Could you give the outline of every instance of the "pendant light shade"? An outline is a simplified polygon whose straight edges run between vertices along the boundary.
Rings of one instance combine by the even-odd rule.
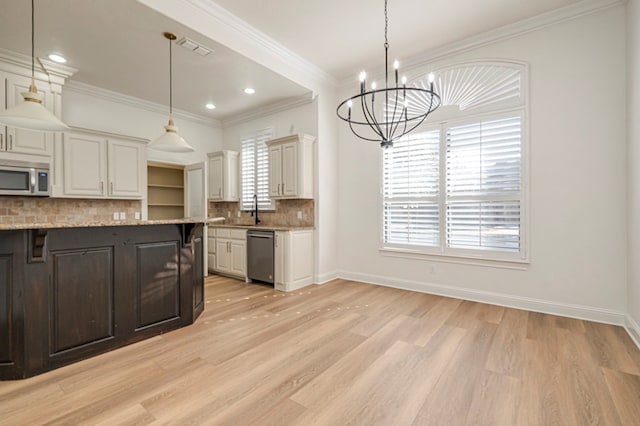
[[[42,95],[38,93],[35,83],[34,74],[34,61],[35,57],[34,48],[34,35],[35,31],[34,26],[34,1],[32,0],[31,5],[31,71],[32,77],[31,84],[28,91],[21,93],[25,101],[1,112],[0,113],[0,123],[8,126],[30,130],[62,132],[70,128],[60,120],[42,105]]]
[[[169,98],[170,114],[168,123],[165,127],[165,133],[152,141],[147,147],[154,150],[169,152],[193,152],[194,148],[189,145],[178,133],[178,128],[174,124],[172,116],[172,41],[176,39],[175,34],[167,32],[165,32],[163,36],[169,40],[169,90],[170,100]]]

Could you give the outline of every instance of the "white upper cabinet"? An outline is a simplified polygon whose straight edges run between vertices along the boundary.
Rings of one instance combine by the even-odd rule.
[[[13,156],[17,159],[29,160],[34,156],[45,157],[50,160],[53,150],[54,135],[52,132],[32,131],[5,126],[0,126],[0,155],[6,155]],[[29,91],[31,79],[26,77],[0,72],[0,79],[3,84],[0,100],[8,109],[25,101],[20,93]],[[49,85],[39,81],[38,91],[43,96],[42,103],[47,109],[58,116],[60,111],[59,98],[53,93],[43,89]],[[32,158],[37,162],[43,159]]]
[[[234,202],[239,200],[238,169],[238,152],[225,150],[207,154],[209,158],[208,169],[208,174],[209,178],[208,185],[208,195],[209,201],[217,201]]]
[[[145,151],[146,142],[141,143],[123,139],[113,138],[107,139],[107,163],[108,171],[107,175],[110,187],[109,192],[109,197],[126,198],[139,198],[143,197],[143,192],[144,182],[143,175],[145,171],[146,158]]]
[[[267,141],[269,156],[269,197],[275,199],[292,198],[313,198],[313,145],[315,137],[304,134],[297,134]]]
[[[61,147],[62,161],[56,161],[57,184],[53,186],[53,196],[58,197],[133,199],[143,198],[145,183],[146,161],[145,150],[147,140],[81,129],[76,129],[64,134]]]

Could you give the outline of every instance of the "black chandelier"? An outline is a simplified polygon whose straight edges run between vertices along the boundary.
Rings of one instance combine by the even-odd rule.
[[[403,75],[400,85],[398,80],[399,66],[398,60],[394,61],[395,86],[389,87],[388,64],[388,52],[389,46],[387,34],[388,30],[387,0],[385,0],[384,8],[385,20],[385,88],[378,89],[376,83],[372,82],[368,91],[366,84],[366,74],[363,70],[360,75],[360,92],[340,103],[337,109],[337,114],[339,118],[349,123],[351,131],[358,137],[365,140],[379,142],[382,148],[392,147],[394,141],[410,132],[420,125],[427,117],[431,113],[439,107],[441,103],[440,96],[434,92],[434,74],[429,74],[429,87],[407,86],[407,79]]]

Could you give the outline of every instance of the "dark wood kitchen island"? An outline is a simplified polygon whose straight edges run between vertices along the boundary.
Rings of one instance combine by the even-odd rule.
[[[137,222],[133,224],[89,224],[61,227],[42,225],[13,229],[9,226],[0,227],[0,380],[25,378],[193,323],[204,307],[203,240],[203,223],[183,220]]]

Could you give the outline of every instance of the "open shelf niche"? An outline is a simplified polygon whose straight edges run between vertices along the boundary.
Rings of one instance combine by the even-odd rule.
[[[148,208],[148,219],[179,219],[184,217],[184,167],[177,165],[149,162],[147,166]]]

